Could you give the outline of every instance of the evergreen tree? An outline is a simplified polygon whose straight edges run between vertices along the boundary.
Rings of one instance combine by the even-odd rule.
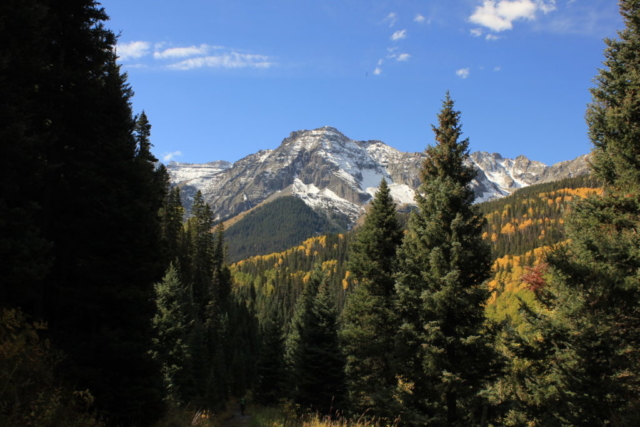
[[[538,291],[538,296],[547,309],[533,314],[528,318],[540,338],[535,342],[526,342],[515,347],[518,355],[530,361],[536,369],[526,373],[520,385],[532,396],[521,404],[521,411],[527,419],[540,421],[549,425],[637,425],[640,419],[640,299],[640,236],[640,153],[638,141],[640,124],[640,98],[637,92],[640,76],[640,1],[622,0],[619,5],[627,28],[619,32],[620,40],[607,40],[605,69],[600,71],[592,90],[593,100],[587,112],[590,136],[593,144],[593,166],[596,174],[605,181],[604,194],[583,199],[573,204],[565,222],[569,244],[549,255],[550,277],[547,284]]]
[[[187,276],[187,280],[191,284],[194,301],[196,305],[198,319],[204,324],[206,306],[213,300],[212,287],[212,277],[215,265],[214,256],[215,240],[213,232],[213,214],[210,207],[204,200],[202,194],[199,190],[195,195],[192,207],[192,217],[187,221],[185,231],[186,237],[189,241],[183,251],[183,256],[188,258],[180,263],[185,266],[184,271]]]
[[[51,1],[45,0],[11,1],[2,4],[0,30],[5,41],[0,49],[0,87],[2,98],[0,133],[3,175],[0,208],[0,249],[3,290],[8,289],[10,301],[24,306],[32,314],[49,322],[52,340],[68,355],[60,369],[79,389],[90,389],[101,412],[115,423],[144,425],[153,423],[162,412],[160,369],[149,356],[152,285],[163,276],[160,258],[157,190],[146,184],[154,181],[154,166],[151,158],[137,158],[135,127],[130,104],[132,93],[116,61],[114,50],[116,36],[104,27],[107,13],[93,0]]]
[[[183,231],[183,222],[184,210],[181,203],[179,187],[169,188],[168,177],[165,179],[166,191],[165,201],[160,213],[162,228],[162,239],[167,260],[171,261],[175,261],[178,257],[181,250],[181,244]]]
[[[483,283],[490,275],[490,249],[483,242],[481,236],[484,219],[472,204],[474,197],[470,184],[476,171],[465,163],[468,159],[468,139],[459,140],[461,134],[460,113],[454,110],[454,104],[448,93],[438,116],[439,126],[433,128],[437,145],[426,148],[427,156],[421,172],[422,184],[416,196],[418,210],[410,218],[408,230],[399,253],[400,264],[397,279],[397,290],[402,320],[398,343],[400,374],[398,390],[405,409],[405,418],[414,424],[447,425],[473,425],[481,420],[477,406],[478,394],[489,376],[492,357],[491,346],[483,332],[484,318],[484,305],[489,294]]]
[[[0,298],[3,304],[18,306],[39,318],[43,316],[45,278],[53,264],[52,242],[44,236],[42,216],[43,203],[42,194],[47,166],[47,159],[43,154],[47,148],[49,122],[40,87],[50,76],[46,69],[52,61],[52,53],[47,48],[50,36],[51,14],[45,2],[34,0],[9,0],[0,3],[0,38],[5,41],[0,46],[0,148],[0,260]]]
[[[637,125],[640,120],[640,94],[637,89],[640,82],[640,61],[637,56],[640,49],[640,3],[635,0],[619,0],[620,8],[626,28],[619,32],[619,39],[605,39],[606,45],[604,67],[595,79],[596,86],[591,89],[592,99],[586,114],[590,138],[594,146],[592,159],[593,171],[610,186],[621,189],[628,187],[635,188],[640,180],[640,130]]]
[[[172,263],[162,282],[155,285],[157,312],[152,321],[155,334],[153,341],[153,357],[161,363],[163,376],[169,399],[179,405],[189,403],[193,392],[191,364],[191,339],[193,323],[193,313],[191,295],[188,289],[181,283],[177,269]]]
[[[398,326],[398,318],[395,308],[395,282],[394,275],[397,270],[397,259],[396,252],[402,240],[403,233],[396,214],[396,208],[385,179],[382,179],[379,190],[371,203],[371,207],[351,249],[349,257],[348,270],[352,275],[355,288],[348,296],[342,316],[341,341],[346,358],[346,369],[350,406],[355,413],[370,416],[394,417],[397,413],[394,407],[393,395],[396,383],[396,375],[392,358]]]
[[[325,276],[317,269],[309,281],[298,301],[286,345],[287,360],[289,371],[290,388],[293,400],[305,408],[311,408],[323,414],[328,414],[337,409],[343,404],[345,388],[344,371],[344,360],[339,347],[335,300]]]
[[[261,339],[260,352],[256,368],[256,384],[253,390],[254,397],[257,403],[268,405],[276,405],[280,399],[285,396],[285,388],[286,384],[285,379],[286,374],[284,360],[285,344],[281,317],[276,309],[272,308],[269,313],[268,317],[264,320],[260,326],[260,335]]]

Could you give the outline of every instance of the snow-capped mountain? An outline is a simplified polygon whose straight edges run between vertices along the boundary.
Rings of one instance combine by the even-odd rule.
[[[342,213],[354,221],[364,212],[364,207],[376,192],[382,177],[387,180],[394,198],[398,204],[412,204],[416,189],[420,183],[418,174],[426,154],[401,152],[379,141],[353,141],[331,126],[317,129],[292,132],[277,149],[259,151],[232,164],[222,161],[198,164],[172,162],[167,165],[173,184],[181,187],[184,195],[193,195],[199,189],[218,217],[231,217],[248,210],[269,198],[281,195],[295,195],[314,208]],[[520,156],[515,159],[506,159],[495,153],[473,152],[470,157],[478,172],[473,184],[477,202],[503,197],[518,189],[532,184],[552,181],[588,173],[586,155],[550,166]]]

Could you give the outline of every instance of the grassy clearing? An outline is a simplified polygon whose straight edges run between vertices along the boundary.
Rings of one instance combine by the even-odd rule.
[[[381,423],[374,420],[351,420],[343,418],[331,419],[315,414],[310,414],[298,415],[291,407],[280,407],[276,408],[268,407],[254,407],[250,409],[251,418],[249,427],[389,427],[396,426],[398,423]]]
[[[227,419],[231,418],[233,415],[232,411],[228,408],[221,412],[213,414],[205,411],[198,411],[188,408],[182,408],[172,407],[158,424],[157,427],[183,427],[187,426],[210,427],[222,427]]]

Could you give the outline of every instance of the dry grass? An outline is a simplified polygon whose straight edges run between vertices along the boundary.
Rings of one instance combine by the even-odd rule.
[[[208,427],[222,427],[227,419],[233,416],[232,412],[228,408],[218,413],[211,413],[201,410],[195,410],[191,408],[185,408],[171,407],[161,421],[157,425],[156,427],[185,427],[189,426]]]
[[[367,420],[362,417],[359,419],[354,420],[343,418],[332,419],[328,417],[323,417],[317,414],[311,414],[297,415],[292,408],[286,406],[278,408],[254,407],[251,410],[251,418],[250,427],[389,427],[396,426],[397,422],[390,423],[385,421]]]

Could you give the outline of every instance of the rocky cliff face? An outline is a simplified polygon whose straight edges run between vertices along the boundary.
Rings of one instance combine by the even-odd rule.
[[[354,222],[364,211],[363,207],[373,197],[382,178],[387,180],[397,204],[412,204],[415,191],[419,185],[419,170],[426,154],[401,152],[379,141],[353,141],[332,127],[323,127],[315,130],[292,132],[277,149],[259,151],[232,164],[221,161],[202,164],[189,164],[172,162],[167,165],[173,184],[181,186],[185,195],[192,196],[199,189],[218,217],[233,217],[276,195],[296,195],[313,207],[329,212],[345,214]],[[473,183],[477,203],[505,196],[519,188],[533,184],[552,181],[588,173],[586,156],[549,166],[520,156],[515,159],[505,159],[496,153],[476,152],[471,154],[471,161],[478,170],[477,178]]]

